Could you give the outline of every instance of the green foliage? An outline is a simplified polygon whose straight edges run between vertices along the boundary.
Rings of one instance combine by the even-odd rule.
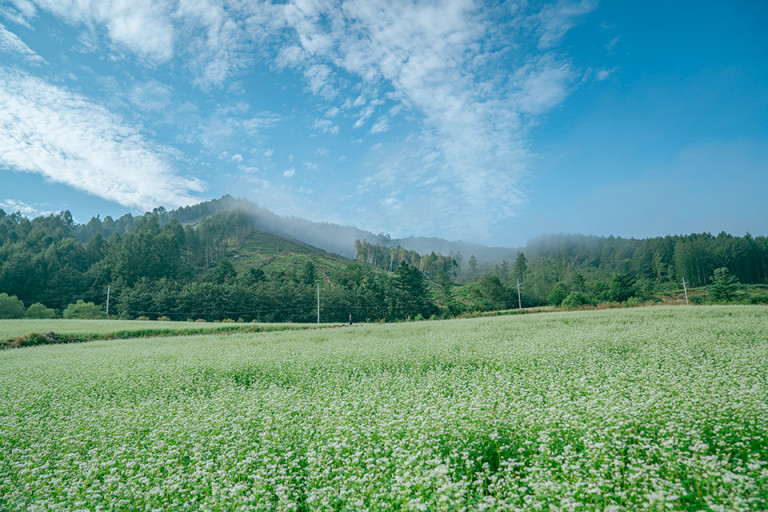
[[[723,267],[715,269],[714,273],[710,279],[712,283],[710,290],[710,296],[717,301],[728,301],[732,299],[740,287],[740,284],[736,278],[730,272],[727,267]]]
[[[0,319],[8,319],[23,318],[25,315],[24,303],[15,296],[10,296],[5,293],[0,293]]]
[[[237,277],[237,272],[233,264],[229,260],[223,259],[218,262],[213,270],[212,276],[212,280],[218,284],[233,283]]]
[[[610,301],[617,302],[623,302],[635,295],[637,291],[635,286],[636,282],[636,277],[631,274],[613,274],[607,293],[607,297]]]
[[[307,260],[304,265],[302,271],[300,279],[303,284],[310,285],[314,285],[317,280],[317,273],[316,268],[313,262],[309,260]]]
[[[454,258],[433,253],[421,255],[415,251],[405,249],[399,246],[391,247],[379,244],[370,244],[365,240],[361,241],[355,240],[355,248],[356,260],[384,270],[395,271],[403,261],[413,266],[419,270],[429,279],[434,279],[440,272],[444,272],[453,277],[458,273],[458,263]]]
[[[528,261],[526,257],[523,252],[518,252],[514,265],[513,270],[513,276],[516,281],[518,280],[523,284],[525,280],[528,267]]]
[[[432,315],[436,309],[429,295],[426,280],[424,276],[419,269],[403,261],[398,266],[394,284],[395,290],[395,309],[399,312],[398,316],[413,317],[420,314],[424,317],[428,317]]]
[[[488,310],[508,309],[517,306],[516,294],[502,283],[499,277],[491,274],[487,274],[476,284],[475,293],[481,301],[482,308]]]
[[[68,305],[64,310],[62,314],[63,318],[68,319],[102,319],[107,317],[105,311],[97,305],[93,303],[86,302],[81,299],[76,302],[76,303]]]
[[[253,204],[229,197],[169,212],[160,207],[142,216],[124,215],[118,219],[93,217],[87,224],[76,225],[68,212],[30,219],[18,214],[0,215],[0,289],[25,303],[36,302],[60,311],[77,298],[101,302],[109,285],[115,310],[128,316],[223,319],[228,316],[247,320],[304,321],[314,317],[313,285],[321,283],[323,318],[345,320],[352,312],[356,320],[395,320],[418,314],[452,316],[471,309],[490,310],[517,306],[516,282],[520,278],[523,307],[545,304],[560,282],[570,291],[580,291],[588,301],[625,301],[634,295],[647,299],[660,292],[676,293],[684,276],[690,287],[703,287],[716,269],[726,267],[737,280],[747,284],[768,283],[768,238],[762,237],[698,234],[638,240],[612,237],[552,236],[531,241],[523,252],[492,267],[487,260],[480,262],[473,256],[468,258],[469,270],[465,276],[458,276],[460,255],[419,254],[399,247],[357,242],[357,263],[326,253],[301,242],[254,230]],[[411,302],[396,274],[402,261],[417,269],[427,279],[426,293],[419,289]],[[714,300],[735,300],[727,282],[722,296],[714,285]],[[483,279],[488,272],[498,276],[499,282]],[[761,301],[761,297],[743,296],[743,301]],[[565,299],[559,291],[552,298],[555,303]]]
[[[556,306],[560,306],[565,299],[569,294],[567,286],[561,282],[557,282],[550,292],[547,298],[548,302]]]
[[[473,255],[471,255],[468,261],[470,272],[472,276],[476,275],[478,271],[478,263],[476,258],[473,253]]]
[[[589,300],[584,293],[577,291],[572,291],[564,298],[560,304],[561,307],[571,309],[575,309],[585,305],[589,304]]]
[[[443,309],[445,316],[452,316],[458,314],[460,311],[460,305],[456,302],[453,290],[454,283],[446,271],[438,271],[435,280],[438,292],[438,300],[439,304]]]
[[[41,319],[49,319],[56,318],[56,311],[40,303],[36,303],[29,306],[26,313],[26,318]]]

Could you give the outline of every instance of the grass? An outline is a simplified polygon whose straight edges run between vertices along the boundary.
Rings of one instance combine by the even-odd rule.
[[[768,308],[756,306],[642,308],[377,325],[357,325],[344,329],[137,339],[27,348],[0,353],[0,509],[364,510],[765,510],[768,506]]]
[[[318,273],[322,276],[326,276],[344,268],[353,261],[338,255],[321,250],[297,241],[292,241],[261,231],[256,231],[245,240],[242,249],[238,251],[236,258],[233,254],[230,260],[241,275],[250,268],[258,268],[268,272],[284,272],[290,275],[301,273],[307,261],[311,261],[316,267]]]
[[[67,343],[97,340],[189,335],[216,334],[243,332],[250,333],[318,328],[317,324],[261,323],[227,323],[117,320],[30,319],[18,320],[0,320],[0,348],[46,344]],[[320,324],[326,327],[331,324]]]

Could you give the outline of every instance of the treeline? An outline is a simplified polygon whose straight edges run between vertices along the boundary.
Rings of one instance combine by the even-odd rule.
[[[659,283],[670,282],[679,283],[684,278],[693,286],[706,286],[715,269],[725,267],[742,283],[768,283],[768,237],[734,236],[723,232],[716,236],[706,233],[681,236],[668,236],[637,240],[611,237],[597,237],[578,235],[559,235],[543,237],[529,242],[526,252],[529,258],[553,263],[562,261],[587,272],[597,271],[619,273],[633,273],[637,278]]]
[[[480,266],[471,254],[466,268],[459,267],[462,255],[451,257],[356,241],[356,261],[335,260],[320,273],[316,267],[325,256],[321,251],[290,260],[289,268],[271,271],[240,265],[238,272],[232,263],[258,224],[251,211],[225,208],[221,200],[169,212],[160,208],[139,217],[94,218],[85,224],[76,224],[68,212],[29,219],[0,210],[0,292],[19,298],[27,315],[60,315],[79,300],[106,310],[107,288],[111,292],[110,313],[125,317],[170,318],[175,320],[316,321],[317,284],[321,295],[321,321],[339,321],[392,320],[421,317],[452,316],[468,311],[502,309],[550,304],[573,307],[604,302],[635,302],[651,299],[658,293],[681,291],[683,278],[691,288],[712,287],[718,274],[724,283],[768,284],[768,239],[761,237],[701,234],[662,237],[643,240],[572,235],[535,239],[512,261],[502,261],[493,266]],[[728,290],[718,295],[720,300],[739,298]],[[77,315],[91,306],[79,305],[68,314]]]
[[[276,322],[286,321],[307,322],[317,320],[317,284],[321,289],[321,319],[325,321],[370,320],[393,320],[447,314],[449,308],[432,298],[426,278],[417,268],[402,261],[392,275],[352,261],[321,277],[310,260],[295,270],[267,272],[251,267],[238,274],[229,257],[238,252],[244,241],[253,231],[253,218],[240,210],[215,213],[196,224],[184,226],[166,212],[157,210],[138,218],[121,234],[111,219],[94,218],[87,225],[76,226],[68,212],[31,219],[0,211],[0,291],[19,298],[25,306],[33,305],[27,315],[50,314],[51,309],[62,310],[79,300],[106,307],[107,289],[111,292],[111,313],[128,318],[152,318],[261,321]],[[86,241],[81,241],[85,229],[92,233]],[[449,283],[440,297],[450,297]]]
[[[499,307],[506,307],[517,302],[517,281],[521,283],[522,305],[564,304],[574,306],[607,302],[625,302],[630,299],[645,300],[653,298],[655,294],[677,290],[682,291],[684,278],[689,288],[712,287],[717,269],[726,269],[737,283],[759,285],[768,284],[768,238],[746,235],[742,237],[722,233],[716,236],[707,233],[682,236],[668,236],[641,240],[577,235],[553,235],[530,241],[524,252],[519,252],[516,262],[502,261],[494,266],[480,269],[472,264],[459,277],[464,282],[470,282],[467,288],[487,303]]]
[[[380,244],[371,244],[366,240],[355,240],[355,259],[377,268],[390,271],[395,271],[401,263],[405,262],[419,269],[427,278],[434,279],[443,272],[452,278],[457,276],[459,268],[457,261],[453,258],[441,255],[434,252],[422,255],[415,251],[405,249],[399,246],[393,247]]]

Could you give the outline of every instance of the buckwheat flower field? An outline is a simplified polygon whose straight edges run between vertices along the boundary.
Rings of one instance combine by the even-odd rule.
[[[756,306],[718,307],[667,307],[511,316],[468,320],[355,326],[324,330],[111,340],[0,351],[0,510],[630,510],[768,510],[768,308]]]

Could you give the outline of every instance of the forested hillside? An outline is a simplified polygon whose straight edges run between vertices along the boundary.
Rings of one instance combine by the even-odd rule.
[[[290,240],[257,230],[257,221],[251,214],[239,209],[217,212],[201,218],[193,209],[170,212],[157,210],[138,218],[126,216],[117,220],[95,218],[83,226],[75,224],[68,212],[31,219],[0,211],[0,293],[16,297],[39,315],[51,315],[79,301],[87,301],[106,309],[107,289],[111,295],[111,312],[127,318],[145,317],[150,318],[263,321],[316,321],[317,288],[321,291],[321,319],[325,321],[372,320],[431,316],[440,313],[440,306],[430,295],[425,277],[419,270],[405,263],[390,273]],[[178,219],[198,221],[183,225]]]
[[[383,236],[377,244],[366,239],[353,241],[355,261],[262,229],[265,223],[245,201],[226,198],[168,212],[161,208],[138,217],[126,215],[117,219],[95,217],[85,224],[76,224],[68,212],[28,219],[18,213],[7,214],[0,209],[0,293],[0,297],[19,297],[12,315],[49,316],[106,310],[109,289],[111,314],[129,318],[144,317],[180,320],[315,321],[319,287],[322,321],[382,320],[455,315],[467,312],[552,304],[574,308],[601,303],[641,302],[682,292],[682,282],[694,290],[693,301],[732,300],[768,303],[768,294],[753,287],[768,284],[768,239],[763,237],[699,234],[654,238],[645,240],[567,235],[548,236],[534,240],[514,257],[492,265],[478,261],[474,254],[423,253],[389,245],[393,240]]]
[[[469,267],[460,278],[462,282],[475,282],[497,288],[501,285],[507,286],[506,295],[520,282],[523,295],[533,304],[547,303],[559,305],[573,293],[571,305],[605,302],[623,302],[630,298],[649,299],[660,293],[683,290],[683,279],[690,288],[712,286],[716,269],[725,269],[735,282],[747,285],[768,285],[768,238],[747,235],[742,237],[722,233],[716,236],[706,233],[680,236],[670,236],[645,239],[631,239],[577,235],[552,235],[532,240],[514,261],[504,261],[493,266],[484,266],[473,263],[471,254]],[[515,301],[511,299],[502,302],[509,304]],[[758,295],[759,300],[765,300],[764,295]]]

